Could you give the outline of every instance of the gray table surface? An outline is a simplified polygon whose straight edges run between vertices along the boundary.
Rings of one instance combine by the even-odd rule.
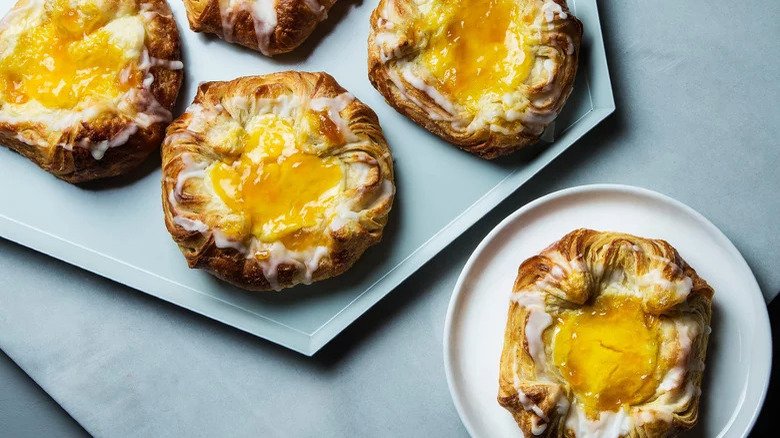
[[[466,436],[449,396],[443,370],[442,345],[444,315],[456,277],[474,247],[498,221],[528,201],[555,190],[580,184],[611,182],[637,185],[665,193],[693,207],[714,222],[736,245],[751,266],[767,299],[780,292],[780,180],[779,55],[780,51],[780,2],[766,1],[742,4],[720,0],[703,7],[697,2],[631,0],[599,3],[618,110],[612,116],[424,267],[313,358],[308,358],[0,239],[0,348],[90,433],[99,436]],[[74,437],[82,433],[44,402],[25,410],[24,400],[38,400],[18,369],[4,369],[0,375],[0,428],[20,436],[36,436],[61,427]],[[349,1],[336,7],[352,7]]]

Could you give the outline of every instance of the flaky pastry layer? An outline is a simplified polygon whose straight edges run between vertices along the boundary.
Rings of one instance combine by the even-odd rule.
[[[697,421],[706,348],[710,331],[712,290],[667,242],[619,233],[579,229],[568,234],[539,254],[524,261],[519,268],[513,289],[500,364],[498,402],[511,413],[526,436],[561,437],[669,437],[694,426]],[[543,334],[568,314],[589,305],[603,294],[614,294],[639,301],[643,312],[657,321],[659,334],[658,363],[665,361],[671,364],[664,374],[657,376],[659,383],[654,393],[638,404],[621,407],[617,412],[603,411],[595,418],[587,416],[571,385],[554,361],[551,337]]]

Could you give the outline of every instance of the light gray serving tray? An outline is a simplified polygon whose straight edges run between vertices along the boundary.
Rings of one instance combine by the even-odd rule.
[[[309,286],[301,286],[279,293],[248,293],[221,282],[203,272],[190,270],[164,227],[161,207],[159,158],[152,159],[138,172],[122,180],[77,187],[55,179],[24,158],[0,147],[0,236],[307,355],[317,351],[385,295],[615,109],[596,4],[596,0],[570,0],[570,8],[584,24],[583,50],[574,91],[555,125],[555,142],[537,145],[508,158],[487,162],[460,151],[402,117],[388,106],[367,80],[366,51],[369,17],[377,1],[341,0],[307,43],[295,53],[270,60],[253,52],[189,31],[181,0],[170,1],[182,35],[186,72],[176,116],[191,102],[199,82],[292,69],[329,72],[346,88],[376,111],[394,155],[398,194],[382,242],[368,250],[352,269],[338,277]],[[5,4],[0,13],[5,14],[10,6]]]

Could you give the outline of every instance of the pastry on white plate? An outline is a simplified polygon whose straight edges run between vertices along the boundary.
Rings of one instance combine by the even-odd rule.
[[[668,242],[618,233],[579,229],[568,234],[539,254],[524,261],[519,268],[510,303],[500,367],[498,402],[510,412],[526,436],[581,438],[670,437],[694,426],[697,422],[702,378],[710,327],[713,290],[680,256]]]

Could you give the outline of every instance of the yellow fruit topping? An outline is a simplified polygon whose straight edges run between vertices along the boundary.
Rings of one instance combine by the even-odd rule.
[[[91,98],[102,100],[115,98],[130,89],[139,85],[142,79],[140,73],[131,68],[131,56],[143,42],[143,34],[138,35],[138,25],[143,32],[143,25],[138,18],[116,28],[124,34],[121,38],[106,28],[113,18],[94,5],[84,4],[78,9],[73,9],[68,0],[53,0],[45,3],[42,20],[34,26],[18,30],[19,34],[12,52],[0,59],[0,94],[5,102],[20,104],[35,100],[46,107],[56,109],[72,109],[85,100]]]
[[[659,322],[657,317],[643,313],[639,299],[601,295],[596,299],[594,304],[575,311],[567,311],[556,320],[553,333],[553,361],[574,392],[578,401],[583,404],[588,414],[597,418],[600,411],[617,411],[622,406],[642,403],[654,394],[659,383],[657,368],[662,365],[659,356]]]
[[[244,214],[251,222],[251,233],[260,240],[267,242],[281,240],[289,250],[300,250],[321,244],[321,232],[309,230],[322,223],[325,212],[334,200],[343,175],[339,159],[331,157],[324,158],[301,150],[297,142],[292,121],[272,114],[265,114],[255,119],[246,129],[241,140],[244,145],[243,152],[233,162],[219,162],[212,166],[208,172],[211,183],[218,196],[230,209]]]
[[[527,78],[533,65],[532,47],[539,43],[538,31],[532,31],[529,27],[540,12],[532,5],[525,8],[513,0],[461,0],[449,2],[440,2],[423,14],[417,27],[431,36],[421,57],[424,64],[437,81],[436,88],[468,107],[476,107],[482,94],[495,93],[499,96],[517,89]]]

